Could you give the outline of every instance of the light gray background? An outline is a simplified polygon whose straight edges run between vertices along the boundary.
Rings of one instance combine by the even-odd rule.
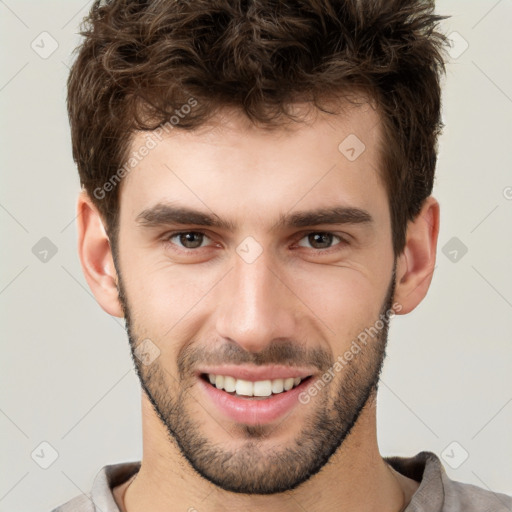
[[[80,0],[42,1],[0,0],[1,52],[0,104],[2,113],[0,215],[2,233],[0,287],[2,345],[0,414],[1,450],[0,511],[45,511],[88,489],[102,465],[141,458],[140,393],[122,323],[101,311],[84,282],[76,253],[75,200],[80,187],[72,157],[65,105],[65,86],[72,50],[79,40],[76,29],[91,3]],[[512,299],[512,69],[512,1],[438,1],[438,12],[454,16],[442,26],[447,35],[457,31],[463,39],[454,45],[444,89],[444,117],[446,128],[442,137],[435,194],[441,205],[442,217],[437,266],[429,295],[412,314],[395,318],[391,328],[389,350],[379,396],[379,444],[383,455],[411,455],[426,449],[443,456],[450,477],[512,495],[512,381],[511,377]],[[43,237],[49,238],[59,251],[44,263],[33,254],[32,247]],[[454,263],[441,249],[456,236],[469,250]],[[53,54],[44,59],[31,48],[32,40],[40,53],[51,49],[51,40],[41,32],[47,31],[60,45]],[[37,465],[51,462],[51,449],[39,443],[48,442],[60,455],[47,470]],[[463,460],[466,451],[470,456],[456,469],[450,468]]]

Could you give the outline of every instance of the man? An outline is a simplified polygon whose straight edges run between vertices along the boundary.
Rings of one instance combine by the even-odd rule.
[[[143,390],[143,461],[105,466],[95,480],[90,496],[77,497],[55,511],[246,511],[456,511],[511,510],[510,497],[449,480],[437,456],[427,451],[410,458],[381,458],[376,435],[376,396],[391,317],[412,311],[426,295],[434,270],[439,226],[439,205],[431,195],[440,122],[440,87],[445,39],[436,29],[441,17],[433,14],[433,5],[426,1],[305,0],[292,2],[225,0],[147,1],[116,0],[92,6],[79,54],[70,74],[68,103],[74,154],[84,189],[78,203],[79,253],[87,282],[106,313],[125,318],[133,359]]]

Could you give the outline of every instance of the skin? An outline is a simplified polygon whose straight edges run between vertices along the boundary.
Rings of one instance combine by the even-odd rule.
[[[351,384],[356,394],[379,373],[387,332],[374,339],[307,404],[296,406],[287,416],[255,430],[224,417],[203,395],[192,373],[200,358],[180,372],[186,351],[211,357],[231,343],[240,358],[268,354],[284,340],[291,341],[293,362],[311,362],[310,355],[314,349],[332,361],[351,347],[351,343],[364,328],[373,325],[385,306],[395,266],[396,276],[392,298],[397,314],[410,313],[426,295],[434,269],[439,223],[439,205],[433,197],[427,198],[417,218],[408,224],[406,247],[396,259],[393,254],[390,214],[385,187],[378,173],[381,135],[378,113],[368,104],[362,107],[349,107],[340,115],[310,114],[306,122],[269,132],[253,126],[236,111],[224,109],[209,124],[191,132],[176,129],[153,149],[123,181],[120,192],[120,223],[116,266],[101,217],[85,192],[79,198],[79,252],[85,276],[101,307],[112,316],[127,317],[132,346],[148,338],[161,350],[158,359],[147,367],[134,359],[142,384],[143,454],[141,469],[134,480],[116,488],[114,494],[121,509],[129,512],[174,510],[227,511],[335,511],[344,503],[344,510],[399,511],[411,498],[419,484],[392,470],[380,456],[377,440],[375,390],[363,404],[353,402],[339,393]],[[181,412],[174,425],[189,421],[185,430],[231,456],[232,468],[248,452],[250,469],[237,482],[249,488],[280,467],[293,478],[286,463],[286,450],[294,449],[315,417],[338,418],[335,411],[355,420],[349,434],[331,429],[331,438],[340,437],[328,462],[307,479],[288,483],[291,490],[272,494],[239,494],[211,481],[223,478],[216,465],[203,460],[199,475],[190,464],[191,453],[183,453],[169,432],[164,406]],[[175,225],[144,226],[137,219],[141,212],[161,203],[185,206],[234,222],[236,230]],[[370,223],[271,228],[281,214],[339,205],[365,209],[374,220]],[[338,151],[338,146],[349,134],[356,134],[367,148],[353,163]],[[235,248],[250,235],[263,251],[251,264],[242,259]],[[185,249],[171,232],[205,232],[201,249]],[[315,248],[307,234],[320,232],[336,234],[329,249]],[[312,431],[313,445],[303,447],[305,464],[330,437],[316,439]],[[131,147],[144,145],[144,134],[135,134]],[[274,455],[271,466],[265,464]]]

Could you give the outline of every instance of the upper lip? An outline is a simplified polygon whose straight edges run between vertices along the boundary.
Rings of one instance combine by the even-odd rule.
[[[251,381],[273,380],[276,379],[296,378],[298,377],[303,379],[314,374],[314,370],[303,367],[294,367],[281,365],[261,366],[224,365],[223,365],[221,366],[211,366],[201,368],[198,372],[198,376],[202,374],[210,374],[234,377],[236,379],[241,379]]]

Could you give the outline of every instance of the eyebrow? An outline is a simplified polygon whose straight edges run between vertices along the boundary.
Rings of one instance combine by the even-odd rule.
[[[230,231],[236,231],[237,224],[227,219],[221,219],[218,215],[180,206],[173,206],[162,202],[152,207],[144,210],[136,216],[136,222],[141,226],[151,228],[168,225],[195,225],[213,227]],[[281,214],[277,222],[270,228],[272,232],[286,227],[299,228],[324,224],[372,224],[374,220],[368,211],[356,207],[338,206],[296,212],[291,214]]]

